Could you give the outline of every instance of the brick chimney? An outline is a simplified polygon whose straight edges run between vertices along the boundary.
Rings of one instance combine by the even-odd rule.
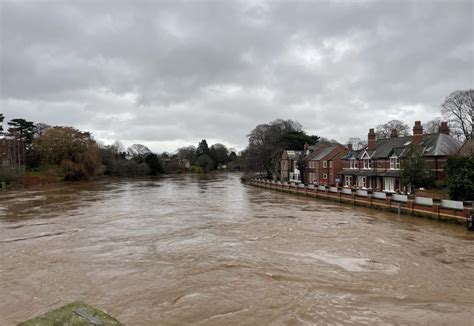
[[[441,122],[441,123],[439,127],[439,133],[449,135],[450,131],[449,127],[447,122]]]
[[[304,145],[304,155],[309,155],[310,151],[309,150],[309,145],[310,144],[306,143]]]
[[[390,137],[393,138],[399,137],[398,136],[398,130],[396,128],[392,128],[391,131]]]
[[[376,136],[375,132],[373,128],[371,128],[370,130],[369,128],[368,139],[368,150],[372,150],[375,149],[376,145]]]
[[[353,150],[353,146],[352,143],[348,143],[347,146],[348,151],[352,151]]]
[[[423,134],[423,128],[421,124],[421,121],[415,121],[415,124],[413,128],[413,143],[417,145],[421,143],[422,142]]]

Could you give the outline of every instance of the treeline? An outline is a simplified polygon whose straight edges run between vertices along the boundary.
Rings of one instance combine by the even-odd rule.
[[[64,127],[60,126],[52,127],[43,123],[36,123],[22,119],[13,119],[7,122],[7,129],[3,128],[4,115],[0,113],[0,182],[10,183],[25,175],[51,177],[70,181],[85,180],[102,175],[122,177],[135,177],[154,176],[164,173],[181,173],[186,172],[203,173],[215,170],[239,170],[241,165],[241,157],[234,151],[221,144],[215,144],[209,147],[205,139],[196,146],[189,146],[180,148],[174,153],[154,153],[143,144],[135,144],[126,149],[118,141],[111,145],[98,144],[89,132],[85,132],[71,127]]]

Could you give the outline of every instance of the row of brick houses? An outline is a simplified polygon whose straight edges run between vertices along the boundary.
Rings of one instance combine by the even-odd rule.
[[[424,134],[422,125],[420,121],[416,121],[413,130],[413,136],[399,136],[396,129],[393,129],[389,138],[377,139],[374,129],[369,129],[367,146],[358,150],[353,150],[351,145],[343,146],[339,144],[322,143],[312,146],[305,145],[304,151],[284,151],[280,160],[280,177],[281,181],[299,182],[330,185],[337,185],[391,192],[403,191],[400,181],[400,163],[407,155],[409,146],[413,144],[418,147],[424,158],[427,165],[435,175],[437,180],[444,180],[446,176],[443,170],[447,157],[457,153],[461,147],[461,143],[449,135],[449,128],[447,122],[442,122],[438,133]],[[303,174],[297,167],[298,160],[303,160],[304,164]]]

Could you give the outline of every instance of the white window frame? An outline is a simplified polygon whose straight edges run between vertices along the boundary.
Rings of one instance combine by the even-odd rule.
[[[333,161],[329,161],[329,168],[332,168],[333,166]]]
[[[348,176],[346,175],[344,179],[344,182],[345,186],[352,186],[352,176]]]
[[[323,174],[323,179],[326,180],[328,179],[328,175],[327,174]]]
[[[384,177],[383,180],[384,192],[395,192],[395,178],[391,177]],[[388,184],[388,188],[387,186]]]
[[[350,161],[350,169],[356,169],[357,167],[357,163],[355,158],[351,158]]]
[[[365,169],[369,169],[373,168],[371,166],[371,162],[370,158],[364,158],[363,161],[363,168]]]
[[[327,160],[323,161],[323,168],[327,168],[327,161],[325,161]]]
[[[390,157],[390,170],[399,170],[400,168],[400,161],[398,157],[397,156],[394,156]]]
[[[357,179],[357,186],[360,188],[367,188],[367,177],[365,176],[359,176]]]

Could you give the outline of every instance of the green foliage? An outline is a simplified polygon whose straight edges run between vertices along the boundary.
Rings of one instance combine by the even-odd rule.
[[[405,186],[410,185],[413,187],[418,188],[422,187],[429,188],[433,186],[436,178],[432,172],[427,168],[426,163],[420,151],[418,146],[411,144],[408,148],[407,154],[403,159],[401,163],[401,183]]]
[[[448,177],[447,184],[451,199],[456,200],[474,200],[474,156],[453,156],[448,158],[445,168]]]
[[[214,163],[214,170],[220,164],[226,164],[229,160],[228,150],[227,150],[226,146],[225,146],[221,144],[215,144],[211,146],[209,155],[213,161]]]
[[[68,127],[56,127],[47,130],[42,136],[35,141],[35,146],[40,155],[42,164],[59,166],[66,180],[76,180],[87,179],[96,175],[99,171],[101,164],[99,149],[96,143],[91,137],[89,133],[84,132]]]
[[[155,176],[160,173],[163,173],[163,167],[161,161],[158,156],[158,155],[154,153],[149,153],[145,158],[145,162],[148,166],[150,171],[149,174],[153,176]]]
[[[9,127],[8,130],[9,134],[18,138],[19,139],[24,140],[27,145],[31,144],[34,138],[35,132],[35,126],[33,122],[25,120],[26,119],[12,119],[12,120],[8,122]]]
[[[282,148],[288,150],[303,150],[305,144],[313,145],[319,141],[319,137],[314,135],[308,135],[303,131],[285,131],[279,138],[279,142]]]
[[[245,166],[246,170],[259,171],[265,170],[268,176],[276,173],[275,168],[282,150],[287,149],[291,149],[286,147],[287,145],[292,149],[303,150],[304,143],[307,142],[312,144],[319,139],[317,136],[307,136],[302,130],[301,124],[295,121],[278,119],[267,124],[262,124],[258,125],[252,130],[248,136],[249,142],[244,154],[245,158]]]
[[[23,169],[19,168],[15,166],[15,167],[0,166],[0,182],[5,182],[8,184],[14,183],[19,181],[23,175]]]
[[[206,154],[202,154],[196,159],[195,164],[196,165],[200,167],[204,172],[208,172],[212,170],[214,166],[214,163],[210,156]]]
[[[191,165],[190,172],[193,173],[203,173],[203,169],[201,167],[193,165],[192,167]]]

